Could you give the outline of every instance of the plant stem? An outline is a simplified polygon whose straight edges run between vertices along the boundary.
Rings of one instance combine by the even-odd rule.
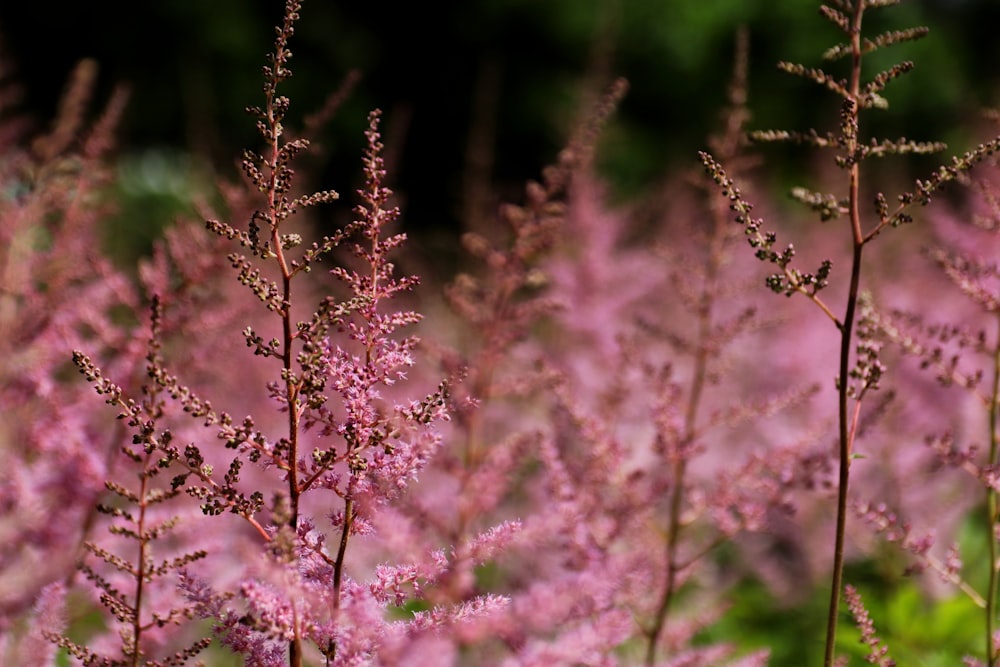
[[[276,249],[283,276],[283,296],[286,306],[282,313],[283,337],[283,368],[286,381],[289,439],[287,481],[290,513],[288,525],[293,532],[297,531],[300,491],[297,474],[299,420],[300,416],[297,395],[298,387],[291,372],[293,355],[292,350],[293,337],[291,330],[291,315],[289,306],[291,302],[291,282],[280,246],[275,228],[272,244]],[[301,667],[303,663],[300,630],[296,613],[294,636],[289,643],[289,667]]]
[[[824,666],[832,667],[833,663],[840,594],[843,576],[845,535],[850,464],[853,445],[853,435],[851,431],[848,401],[848,375],[852,333],[859,285],[862,250],[861,245],[856,245],[853,254],[851,285],[844,319],[841,332],[841,352],[838,389],[839,415],[839,466],[836,528],[833,569],[831,577],[831,589],[828,613]]]
[[[370,239],[370,249],[367,254],[370,265],[370,273],[367,297],[370,303],[358,313],[365,319],[368,330],[365,340],[365,369],[371,369],[375,363],[375,342],[373,334],[377,329],[377,306],[383,294],[381,283],[381,270],[385,262],[381,234],[382,219],[383,212],[379,205],[374,205],[367,222],[369,226],[363,234]],[[353,526],[355,515],[354,482],[356,473],[353,458],[358,451],[362,449],[364,444],[356,440],[348,442],[348,450],[346,456],[351,477],[345,495],[344,516],[337,554],[333,566],[333,609],[335,620],[339,611],[346,553]],[[336,653],[336,645],[330,647],[327,657],[328,662]],[[373,374],[366,372],[366,377]]]
[[[285,256],[280,231],[280,179],[281,125],[276,116],[273,94],[268,93],[266,110],[270,135],[269,181],[267,195],[268,214],[271,222],[270,245],[281,273],[283,307],[279,312],[282,319],[282,373],[285,383],[288,424],[287,482],[290,511],[288,525],[294,534],[297,529],[301,488],[298,481],[298,439],[301,414],[298,398],[299,385],[292,370],[294,339],[291,309],[292,297],[292,278],[294,273]],[[294,636],[289,642],[289,667],[302,667],[301,634],[296,613]]]
[[[297,396],[298,386],[294,380],[291,370],[292,360],[291,304],[291,282],[279,243],[272,242],[277,252],[283,275],[283,298],[286,305],[282,315],[283,323],[283,368],[285,372],[289,422],[288,481],[289,505],[290,509],[289,526],[293,533],[297,531],[300,491],[297,474],[299,421],[300,415]],[[294,636],[289,645],[289,667],[301,667],[302,660],[301,636],[296,613]],[[273,235],[277,238],[277,229]]]
[[[147,578],[146,566],[147,560],[147,540],[145,536],[145,522],[147,505],[148,483],[149,478],[148,471],[152,455],[147,453],[140,476],[140,486],[138,494],[138,518],[136,524],[136,531],[139,545],[136,566],[136,587],[132,625],[133,643],[130,658],[132,667],[139,667],[141,654],[140,647],[143,629],[141,617],[145,586],[144,585]]]
[[[353,500],[349,498],[345,501],[345,513],[343,526],[336,559],[334,565],[334,579],[333,583],[334,597],[334,608],[339,609],[340,594],[342,585],[343,571],[343,566],[353,520],[354,511],[353,506]]]
[[[987,484],[987,516],[986,535],[989,557],[988,586],[986,594],[986,623],[985,648],[988,667],[996,667],[999,662],[993,639],[997,601],[998,574],[996,526],[999,518],[997,491],[991,486]],[[991,467],[996,465],[998,460],[998,401],[1000,401],[1000,319],[998,319],[998,329],[993,358],[993,378],[988,419],[990,450],[987,465]]]
[[[698,412],[707,376],[709,359],[709,341],[713,325],[713,307],[718,290],[718,276],[725,258],[724,248],[727,236],[728,208],[719,198],[712,198],[713,227],[706,267],[706,273],[698,308],[698,345],[695,357],[690,392],[685,414],[684,436],[680,443],[681,449],[689,446],[695,437]],[[687,463],[687,459],[679,452],[673,468],[673,485],[670,501],[666,553],[666,583],[648,637],[645,660],[646,667],[652,667],[655,663],[658,644],[667,620],[677,585],[677,574],[685,567],[678,564],[677,552],[682,530],[681,518]]]
[[[681,515],[683,507],[684,485],[688,461],[679,453],[674,463],[673,478],[669,510],[665,568],[666,576],[663,593],[654,618],[654,624],[649,633],[645,660],[647,667],[655,665],[657,645],[664,629],[676,591],[678,574],[682,568],[678,563],[677,552],[682,531]],[[688,447],[694,436],[695,422],[705,379],[708,355],[705,340],[711,325],[710,314],[710,296],[703,293],[703,304],[700,315],[700,338],[702,342],[698,350],[693,381],[685,419],[685,436],[679,444],[681,448]]]
[[[654,619],[654,623],[649,632],[645,661],[646,667],[651,667],[655,664],[657,644],[664,629],[676,588],[676,577],[678,570],[676,564],[677,548],[681,531],[680,516],[683,497],[683,481],[686,470],[686,460],[677,460],[674,466],[674,487],[671,492],[671,496],[668,521],[668,530],[666,552],[666,579],[663,592]]]
[[[852,104],[843,112],[849,116],[843,121],[845,126],[853,125],[853,131],[845,131],[847,141],[846,152],[851,161],[849,172],[849,196],[848,207],[851,227],[853,252],[850,283],[844,317],[840,327],[841,339],[838,385],[839,449],[839,464],[836,529],[833,566],[827,622],[824,667],[833,667],[840,595],[843,581],[844,553],[850,468],[855,433],[850,424],[849,405],[849,371],[852,337],[860,285],[863,250],[866,240],[861,227],[859,193],[860,171],[858,161],[853,159],[857,144],[861,63],[861,25],[865,2],[857,0],[854,7],[850,33],[852,56],[849,93]]]

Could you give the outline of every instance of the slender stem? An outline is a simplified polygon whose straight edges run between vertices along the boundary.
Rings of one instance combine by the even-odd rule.
[[[367,221],[370,226],[365,235],[370,238],[371,247],[369,256],[371,270],[368,294],[370,304],[359,312],[366,321],[368,332],[365,341],[365,367],[371,369],[375,359],[375,343],[372,334],[376,329],[377,306],[382,290],[380,283],[384,249],[382,245],[380,233],[383,222],[381,210],[377,206],[369,213],[370,217]],[[332,604],[335,622],[339,611],[346,553],[355,517],[354,490],[353,482],[355,471],[352,466],[351,476],[345,496],[344,517],[337,554],[333,567],[333,599]],[[362,443],[355,441],[348,444],[348,465],[353,466],[352,458],[355,452],[362,447]],[[328,648],[327,658],[328,662],[336,653],[336,644]]]
[[[294,358],[294,339],[291,309],[292,297],[292,278],[294,274],[286,258],[281,240],[279,212],[281,208],[280,178],[281,126],[276,114],[273,93],[268,92],[266,110],[270,130],[269,143],[269,181],[267,191],[267,206],[271,223],[270,236],[270,246],[281,272],[283,307],[279,312],[282,319],[282,364],[285,383],[288,423],[287,486],[289,501],[289,526],[293,532],[297,530],[301,489],[298,478],[298,441],[301,412],[298,399],[299,385],[292,370]],[[303,663],[301,636],[296,610],[292,609],[295,617],[293,638],[289,642],[289,667],[301,667]]]
[[[94,492],[92,499],[88,503],[89,508],[81,523],[80,533],[76,548],[76,566],[66,576],[64,582],[67,588],[71,588],[80,572],[80,566],[87,551],[84,545],[96,524],[101,512],[97,510],[100,492]],[[110,440],[103,462],[103,467],[109,478],[113,478],[115,464],[119,451],[117,443],[121,442],[125,431],[124,423],[118,422],[116,429],[116,436]]]
[[[282,313],[283,343],[283,367],[285,371],[288,412],[289,441],[287,483],[290,509],[289,526],[294,533],[297,529],[300,491],[297,474],[299,418],[300,414],[297,395],[298,387],[291,371],[293,358],[292,351],[293,344],[290,307],[291,301],[291,281],[279,242],[273,243],[277,240],[277,229],[275,229],[272,244],[276,249],[283,273],[283,296],[285,307]],[[289,667],[301,667],[303,663],[301,637],[296,610],[293,602],[293,611],[295,615],[294,636],[289,643]]]
[[[666,551],[665,584],[649,635],[646,654],[646,665],[651,667],[655,662],[657,645],[664,629],[677,588],[677,576],[682,568],[678,564],[678,549],[683,528],[681,518],[683,506],[684,489],[688,460],[679,452],[673,467],[673,486],[670,499]],[[694,436],[695,422],[706,375],[708,357],[706,339],[711,325],[710,302],[702,307],[700,317],[700,340],[704,342],[699,347],[685,421],[685,436],[679,444],[683,448],[690,444]]]
[[[987,486],[987,516],[986,535],[989,556],[988,585],[986,596],[986,608],[985,647],[988,667],[996,667],[998,663],[998,654],[994,646],[993,636],[995,631],[998,585],[998,562],[996,528],[998,520],[998,499],[996,490],[991,486]],[[998,319],[998,330],[993,359],[993,378],[988,420],[990,448],[987,465],[994,466],[998,463],[998,412],[997,407],[1000,400],[1000,319]]]
[[[344,517],[337,555],[334,563],[333,586],[333,607],[335,612],[339,609],[346,552],[353,524],[354,514],[353,485],[349,484],[345,500]],[[371,295],[374,303],[377,297],[378,283],[378,257],[373,257],[372,267],[371,290]],[[367,342],[365,364],[370,367],[372,360],[372,342]],[[377,231],[372,240],[372,250],[373,256],[378,252],[378,236]],[[349,452],[348,457],[348,465],[351,465]]]
[[[850,291],[841,336],[841,352],[838,389],[839,415],[839,466],[836,528],[833,569],[831,577],[831,588],[828,612],[824,667],[832,667],[833,663],[840,594],[843,576],[845,535],[850,464],[853,442],[849,411],[848,378],[851,341],[860,275],[862,249],[860,245],[855,247]]]
[[[138,517],[136,528],[139,543],[136,567],[136,588],[132,621],[132,644],[131,663],[132,667],[139,667],[141,654],[140,647],[143,629],[141,617],[145,588],[147,552],[147,540],[145,536],[145,523],[147,504],[148,480],[147,470],[152,454],[147,454],[140,477]]]
[[[841,322],[837,318],[827,305],[817,295],[810,292],[809,288],[801,287],[798,291],[812,301],[838,328],[842,326]]]
[[[666,551],[666,579],[663,592],[654,619],[654,623],[648,634],[648,641],[645,659],[645,664],[650,667],[655,664],[657,645],[665,625],[676,588],[678,569],[676,565],[678,543],[681,532],[680,518],[683,496],[683,481],[686,470],[686,460],[680,459],[674,463],[674,486],[671,493]]]
[[[291,512],[289,524],[293,531],[297,529],[299,514],[299,501],[301,490],[298,479],[298,446],[299,422],[301,415],[298,398],[299,386],[292,373],[293,355],[293,339],[291,315],[287,307],[282,315],[283,341],[283,368],[285,372],[288,412],[289,449],[287,462],[289,503]],[[291,304],[291,281],[289,275],[283,275],[283,299],[286,304]],[[279,259],[283,259],[279,250]],[[285,270],[284,261],[281,269]]]
[[[345,515],[336,559],[334,565],[334,579],[333,583],[334,591],[334,608],[339,609],[340,594],[342,585],[343,573],[343,567],[354,515],[353,499],[349,498],[345,502]]]
[[[336,557],[333,564],[333,589],[332,610],[335,623],[339,614],[345,561],[348,544],[353,525],[354,515],[354,501],[351,496],[352,490],[349,486],[345,502],[343,523]],[[327,656],[328,661],[336,655],[337,645],[333,643],[328,647]]]
[[[474,367],[479,370],[470,395],[481,404],[487,404],[494,390],[494,377],[498,360],[502,357],[504,343],[502,342],[504,330],[503,324],[508,318],[508,302],[513,291],[505,283],[499,296],[494,302],[494,315],[487,330],[487,339],[483,349],[479,354]],[[463,484],[482,463],[483,452],[482,437],[482,409],[476,409],[469,416],[466,429],[466,445],[463,451],[463,468],[465,472]]]
[[[849,368],[856,309],[860,287],[863,249],[866,240],[861,227],[859,193],[860,171],[858,161],[853,161],[849,170],[849,212],[853,245],[851,275],[844,317],[840,326],[841,338],[838,385],[839,445],[839,464],[836,529],[824,658],[824,667],[831,667],[834,663],[839,604],[843,578],[845,538],[851,457],[855,432],[851,425],[849,406]],[[847,121],[857,127],[858,120],[861,65],[861,24],[865,3],[859,0],[854,5],[851,27],[852,62],[849,93],[854,104],[847,112],[852,116]],[[857,146],[857,129],[848,136],[847,154],[852,156]]]
[[[706,263],[706,273],[698,309],[698,345],[694,362],[693,375],[685,416],[684,436],[679,445],[684,448],[694,441],[697,434],[697,419],[708,371],[709,355],[709,340],[713,325],[713,312],[719,272],[724,259],[724,249],[727,233],[727,208],[720,207],[720,200],[716,198],[713,202],[712,209],[714,223],[708,257]],[[671,491],[668,521],[665,574],[666,579],[651,629],[648,634],[645,662],[648,667],[655,664],[658,644],[669,615],[670,608],[676,593],[678,573],[686,566],[678,563],[678,548],[682,532],[681,518],[687,460],[679,451],[673,467],[673,487]]]

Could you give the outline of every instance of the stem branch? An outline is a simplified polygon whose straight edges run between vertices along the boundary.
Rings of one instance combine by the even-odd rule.
[[[833,667],[840,596],[843,582],[844,552],[850,469],[853,440],[856,434],[852,427],[849,411],[849,371],[852,337],[860,285],[863,252],[865,238],[861,227],[859,193],[860,170],[858,162],[853,160],[849,169],[849,199],[848,204],[853,244],[851,275],[844,318],[842,322],[838,387],[839,443],[839,464],[836,529],[833,565],[824,657],[824,667]],[[858,142],[858,122],[861,67],[861,25],[865,2],[857,1],[854,5],[850,34],[852,57],[849,94],[853,103],[846,112],[851,116],[844,124],[855,129],[851,132],[845,131],[847,142],[847,156],[854,156]]]

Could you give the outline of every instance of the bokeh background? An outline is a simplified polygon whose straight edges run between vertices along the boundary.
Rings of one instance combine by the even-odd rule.
[[[323,186],[346,190],[355,182],[365,114],[373,106],[385,109],[394,183],[405,199],[408,225],[455,231],[468,213],[470,177],[503,196],[514,194],[559,150],[584,100],[614,76],[626,76],[632,87],[606,136],[600,166],[619,197],[633,197],[656,188],[671,169],[692,164],[724,101],[737,26],[747,25],[751,35],[750,103],[754,127],[827,128],[832,122],[825,91],[775,70],[778,59],[818,66],[821,52],[838,40],[836,29],[817,15],[817,2],[792,0],[450,0],[428,3],[307,0],[293,46],[295,76],[286,90],[293,100],[293,120],[317,109],[353,70],[361,76],[346,103],[320,137],[325,147]],[[131,103],[119,137],[128,219],[140,212],[151,230],[184,206],[204,167],[232,172],[242,147],[257,145],[251,120],[240,110],[259,101],[259,68],[284,4],[276,0],[173,0],[166,2],[105,1],[101,2],[0,2],[0,49],[9,74],[22,88],[21,112],[41,123],[52,117],[67,76],[80,58],[92,58],[101,66],[96,107],[116,83],[131,86]],[[1000,100],[1000,41],[995,38],[1000,6],[995,0],[910,0],[887,15],[886,29],[933,25],[929,38],[878,53],[885,59],[914,59],[917,71],[891,85],[889,119],[910,138],[947,140],[961,150],[972,141],[977,110]],[[814,94],[816,105],[801,102]]]

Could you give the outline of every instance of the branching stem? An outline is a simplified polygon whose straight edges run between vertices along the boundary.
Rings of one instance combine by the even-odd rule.
[[[844,317],[840,328],[841,340],[838,382],[839,458],[836,531],[823,667],[833,667],[840,596],[843,582],[844,554],[851,456],[855,432],[851,425],[849,410],[849,372],[852,338],[860,286],[863,250],[866,240],[861,227],[859,193],[860,171],[859,164],[855,159],[849,168],[849,188],[848,205],[853,245],[851,275]],[[857,134],[862,51],[861,38],[861,25],[865,2],[855,1],[850,33],[852,58],[849,94],[853,104],[844,112],[850,115],[844,124],[852,124],[855,129],[847,138],[847,155],[853,155],[857,146]]]
[[[287,485],[289,503],[289,527],[294,533],[298,525],[301,489],[298,479],[298,441],[301,413],[298,403],[298,383],[292,370],[294,358],[294,330],[291,311],[293,271],[285,255],[280,230],[282,199],[282,183],[281,140],[282,128],[273,87],[266,89],[266,114],[269,146],[267,194],[268,218],[271,224],[269,244],[280,270],[282,281],[282,299],[284,307],[278,312],[282,319],[282,366],[285,385],[288,422]],[[303,662],[301,632],[296,614],[296,619],[293,638],[289,642],[289,667],[302,667]],[[274,71],[280,71],[285,55],[279,51],[274,58]]]
[[[678,446],[682,449],[688,448],[698,435],[697,419],[707,377],[710,357],[709,341],[713,326],[713,308],[718,290],[718,278],[725,256],[728,221],[727,217],[728,209],[720,205],[719,198],[713,198],[712,210],[713,218],[712,236],[706,266],[706,272],[698,307],[698,341],[689,396],[685,413],[684,436]],[[645,661],[647,667],[655,664],[658,644],[663,632],[676,591],[678,574],[687,566],[679,562],[678,550],[683,528],[681,519],[688,459],[679,451],[673,466],[673,486],[670,499],[667,535],[664,588],[649,632]]]

